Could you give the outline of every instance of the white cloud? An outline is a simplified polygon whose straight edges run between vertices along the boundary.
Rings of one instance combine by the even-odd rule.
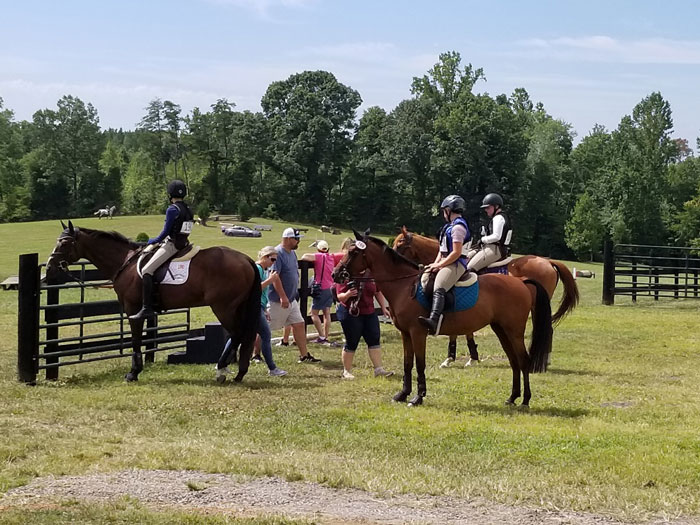
[[[633,40],[624,40],[602,35],[579,37],[565,37],[550,39],[534,38],[518,42],[518,50],[514,53],[520,56],[524,55],[534,58],[546,58],[573,61],[583,61],[617,63],[646,64],[700,64],[700,40],[676,40],[660,38],[653,38]]]

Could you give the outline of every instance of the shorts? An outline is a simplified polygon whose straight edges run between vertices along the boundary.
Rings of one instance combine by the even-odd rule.
[[[290,303],[288,308],[282,308],[281,303],[272,301],[270,301],[269,311],[270,315],[270,330],[277,330],[283,328],[283,327],[305,322],[305,320],[301,313],[298,299]]]
[[[329,289],[322,289],[317,297],[313,297],[312,306],[312,310],[323,310],[332,306],[333,300],[333,296],[332,291],[329,287]]]
[[[350,352],[355,352],[359,344],[361,338],[364,339],[369,349],[380,348],[381,338],[379,321],[376,313],[366,314],[361,314],[356,317],[349,315],[346,308],[339,304],[337,312],[346,340],[344,350]]]

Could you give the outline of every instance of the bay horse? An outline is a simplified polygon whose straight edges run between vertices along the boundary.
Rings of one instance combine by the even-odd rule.
[[[538,281],[546,290],[551,300],[560,280],[563,286],[563,293],[557,310],[552,316],[552,323],[556,324],[574,309],[579,300],[579,291],[572,273],[564,263],[546,258],[533,255],[525,255],[513,259],[508,265],[508,274],[521,279],[532,279]],[[428,265],[434,261],[438,253],[439,243],[436,239],[429,238],[409,231],[403,226],[398,236],[394,240],[392,248],[408,259],[423,265]],[[472,333],[466,336],[470,354],[470,359],[467,364],[478,360],[477,346],[474,341]],[[442,365],[445,366],[456,357],[456,338],[450,338],[448,357]]]
[[[239,371],[234,381],[241,381],[247,372],[258,327],[261,293],[260,277],[253,260],[246,255],[225,247],[213,247],[201,250],[191,260],[188,279],[184,284],[159,286],[160,296],[160,307],[165,310],[208,305],[232,338],[232,343],[227,351],[223,353],[217,365],[218,370],[226,368],[240,344]],[[134,314],[141,308],[142,300],[141,279],[136,270],[136,263],[143,248],[142,244],[131,241],[119,233],[74,227],[70,220],[60,235],[47,263],[47,279],[54,279],[58,273],[67,271],[67,266],[82,258],[86,259],[95,265],[105,277],[110,278],[123,310],[128,315]],[[133,351],[131,371],[124,376],[127,381],[137,381],[143,366],[141,347],[142,341],[143,319],[130,321]]]
[[[496,334],[508,358],[512,371],[512,392],[506,403],[512,405],[521,394],[520,374],[523,378],[523,405],[528,407],[531,396],[529,372],[545,372],[552,343],[552,332],[550,300],[546,290],[536,281],[531,279],[521,280],[512,276],[487,274],[478,276],[479,295],[475,305],[469,309],[457,312],[446,312],[440,330],[441,335],[467,335],[489,324]],[[332,276],[337,283],[351,280],[362,281],[362,271],[369,269],[379,289],[388,300],[394,325],[401,331],[404,354],[404,366],[403,387],[392,399],[398,402],[405,402],[412,390],[412,373],[414,358],[417,372],[417,394],[408,402],[410,406],[421,405],[426,394],[425,362],[427,330],[418,320],[418,315],[426,315],[427,311],[415,298],[413,291],[421,271],[419,266],[401,255],[379,239],[355,232],[356,241],[335,268]],[[533,327],[529,353],[524,343],[526,323],[532,310]]]

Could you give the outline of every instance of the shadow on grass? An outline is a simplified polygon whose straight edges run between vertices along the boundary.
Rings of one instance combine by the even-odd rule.
[[[532,406],[528,408],[521,405],[512,406],[503,404],[499,405],[480,403],[472,403],[463,407],[456,407],[459,412],[477,411],[492,414],[497,414],[506,416],[511,415],[528,414],[540,416],[557,417],[574,419],[587,416],[590,412],[584,409],[572,409],[552,407],[542,407]]]

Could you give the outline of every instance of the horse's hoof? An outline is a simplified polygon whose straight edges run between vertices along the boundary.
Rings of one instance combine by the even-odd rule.
[[[522,410],[527,411],[530,409],[529,404],[523,403],[522,403],[519,408]]]
[[[242,382],[243,378],[243,376],[238,376],[238,375],[234,378],[234,382],[238,383]]]
[[[223,375],[217,375],[216,380],[217,383],[222,384],[226,382],[226,376],[222,374]]]
[[[514,406],[515,404],[513,400],[508,399],[504,404],[507,406]]]
[[[411,407],[418,406],[422,404],[423,402],[423,398],[420,396],[415,396],[413,399],[408,402],[408,406]]]
[[[451,363],[454,362],[454,358],[450,357],[448,357],[441,363],[440,368],[446,368],[450,367]]]
[[[476,359],[469,358],[469,359],[464,366],[467,367],[473,366],[479,363],[479,361],[480,360]]]
[[[125,377],[126,382],[134,382],[138,381],[138,375],[134,374],[131,372],[130,372],[126,374]]]
[[[405,402],[408,394],[407,394],[403,392],[400,392],[393,396],[392,401],[395,402]]]

